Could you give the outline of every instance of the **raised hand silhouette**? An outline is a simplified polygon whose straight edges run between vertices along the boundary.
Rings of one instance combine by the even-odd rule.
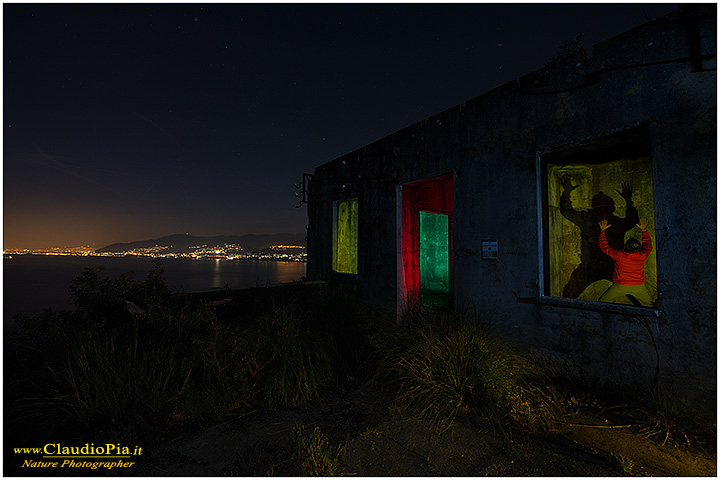
[[[625,182],[621,183],[621,189],[615,191],[626,201],[626,213],[624,218],[619,217],[614,214],[616,207],[612,198],[601,191],[593,196],[590,210],[574,210],[570,196],[570,192],[579,186],[573,185],[570,177],[564,177],[561,181],[562,190],[560,200],[560,210],[562,215],[580,229],[581,241],[580,263],[572,273],[568,281],[563,288],[563,297],[570,298],[577,298],[590,285],[600,279],[606,279],[612,282],[614,262],[607,255],[603,254],[598,245],[598,238],[600,231],[600,222],[604,221],[607,226],[613,225],[613,228],[606,231],[606,239],[613,248],[621,249],[623,245],[625,233],[635,227],[640,218],[632,200],[632,186]]]

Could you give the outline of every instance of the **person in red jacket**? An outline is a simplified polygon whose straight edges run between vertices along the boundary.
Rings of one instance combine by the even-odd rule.
[[[641,218],[636,226],[642,230],[642,243],[634,238],[627,239],[624,249],[613,249],[607,241],[605,232],[610,226],[605,219],[599,223],[601,231],[599,238],[599,246],[601,250],[615,261],[613,279],[613,284],[600,297],[598,301],[614,303],[634,304],[633,299],[643,306],[650,307],[652,302],[648,291],[645,285],[645,263],[652,250],[652,242],[647,231],[648,220]]]

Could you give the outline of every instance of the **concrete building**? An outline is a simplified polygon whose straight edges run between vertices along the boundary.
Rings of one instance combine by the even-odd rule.
[[[716,4],[688,5],[675,12],[593,46],[591,56],[581,50],[549,62],[543,68],[316,168],[308,187],[308,279],[346,285],[355,291],[376,321],[395,317],[409,303],[437,309],[475,309],[510,341],[570,373],[658,391],[676,403],[715,415],[716,395]],[[650,308],[597,301],[611,284],[613,262],[598,249],[599,220],[609,220],[608,241],[619,248],[628,236],[640,237],[638,218],[646,218],[654,249],[645,266],[645,282],[654,303]]]

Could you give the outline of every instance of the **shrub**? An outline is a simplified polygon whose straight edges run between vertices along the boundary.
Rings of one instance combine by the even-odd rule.
[[[537,372],[507,345],[478,325],[464,325],[460,318],[446,318],[422,322],[413,327],[407,327],[398,334],[396,343],[383,361],[383,369],[396,396],[398,406],[417,412],[442,425],[451,425],[460,414],[482,416],[501,423],[510,423],[537,432],[549,430],[556,412],[555,396]]]
[[[692,416],[673,405],[664,397],[659,389],[655,389],[651,398],[642,405],[633,401],[624,405],[619,409],[621,414],[633,424],[633,431],[642,436],[651,439],[659,444],[692,449],[716,456],[717,436],[716,421],[700,416]]]
[[[81,429],[136,429],[161,423],[172,417],[176,411],[201,412],[202,406],[192,404],[197,398],[188,394],[192,389],[207,386],[208,379],[202,373],[201,351],[194,347],[199,339],[213,334],[212,311],[201,304],[192,304],[189,299],[162,292],[148,284],[135,285],[124,276],[114,280],[102,278],[100,270],[88,270],[70,286],[76,306],[74,311],[53,312],[48,310],[38,318],[23,320],[29,334],[38,340],[35,362],[26,365],[23,374],[14,384],[13,411],[24,419],[77,426]],[[142,313],[132,315],[126,309],[126,299],[142,307]],[[149,282],[158,283],[152,273]]]
[[[347,376],[357,377],[361,374],[369,352],[364,329],[365,324],[361,306],[356,297],[346,290],[336,288],[331,292],[324,292],[314,298],[309,298],[310,302],[307,308],[317,329],[329,336],[339,359],[340,374]]]
[[[84,431],[115,429],[138,432],[173,422],[193,422],[216,421],[260,407],[305,407],[338,381],[340,373],[348,370],[345,359],[353,356],[346,338],[354,332],[350,317],[328,319],[324,317],[331,308],[327,299],[295,295],[262,297],[254,307],[219,318],[215,309],[191,296],[175,294],[165,287],[161,266],[157,264],[144,283],[134,284],[132,277],[104,278],[101,269],[88,269],[70,285],[76,310],[56,312],[48,310],[38,317],[20,319],[37,350],[9,386],[15,428],[22,431],[28,421],[45,429],[53,425],[66,432],[69,425]],[[132,302],[135,308],[128,310],[128,302]]]
[[[265,404],[271,407],[305,407],[318,397],[321,391],[336,380],[336,367],[339,363],[330,337],[326,334],[313,329],[311,319],[295,298],[269,298],[259,310],[254,344],[247,362],[257,370],[257,381]]]

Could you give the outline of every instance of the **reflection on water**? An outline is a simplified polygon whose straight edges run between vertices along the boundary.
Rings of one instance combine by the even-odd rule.
[[[293,262],[229,261],[218,259],[207,260],[212,264],[209,280],[211,289],[225,288],[240,288],[254,286],[261,286],[278,283],[284,283],[300,281],[305,274],[305,263]],[[195,262],[198,271],[202,271],[204,266],[202,261]]]
[[[38,315],[45,308],[51,307],[56,310],[72,308],[72,301],[68,288],[72,280],[80,275],[87,268],[104,267],[103,274],[109,278],[116,278],[120,275],[132,272],[135,282],[139,283],[145,280],[152,267],[152,259],[141,257],[62,257],[26,255],[3,261],[3,305],[5,324],[16,314],[20,313],[31,316]],[[272,261],[165,259],[161,263],[168,287],[177,292],[195,292],[226,288],[236,289],[299,281],[306,275],[306,264],[302,262],[278,262]]]
[[[221,259],[210,260],[214,262],[214,266],[211,278],[211,288],[219,288],[223,287],[222,281],[221,266]]]
[[[163,264],[168,284],[172,289],[188,292],[193,292],[224,288],[233,289],[245,288],[300,281],[305,275],[307,265],[303,262],[285,262],[265,261],[229,260],[210,259],[208,260],[190,260],[186,262],[171,261]]]
[[[279,283],[283,283],[299,281],[301,277],[305,277],[305,263],[297,262],[271,262],[275,268],[274,276],[277,278]],[[298,272],[302,272],[302,276],[298,277]],[[302,266],[302,268],[298,268],[298,264]]]

